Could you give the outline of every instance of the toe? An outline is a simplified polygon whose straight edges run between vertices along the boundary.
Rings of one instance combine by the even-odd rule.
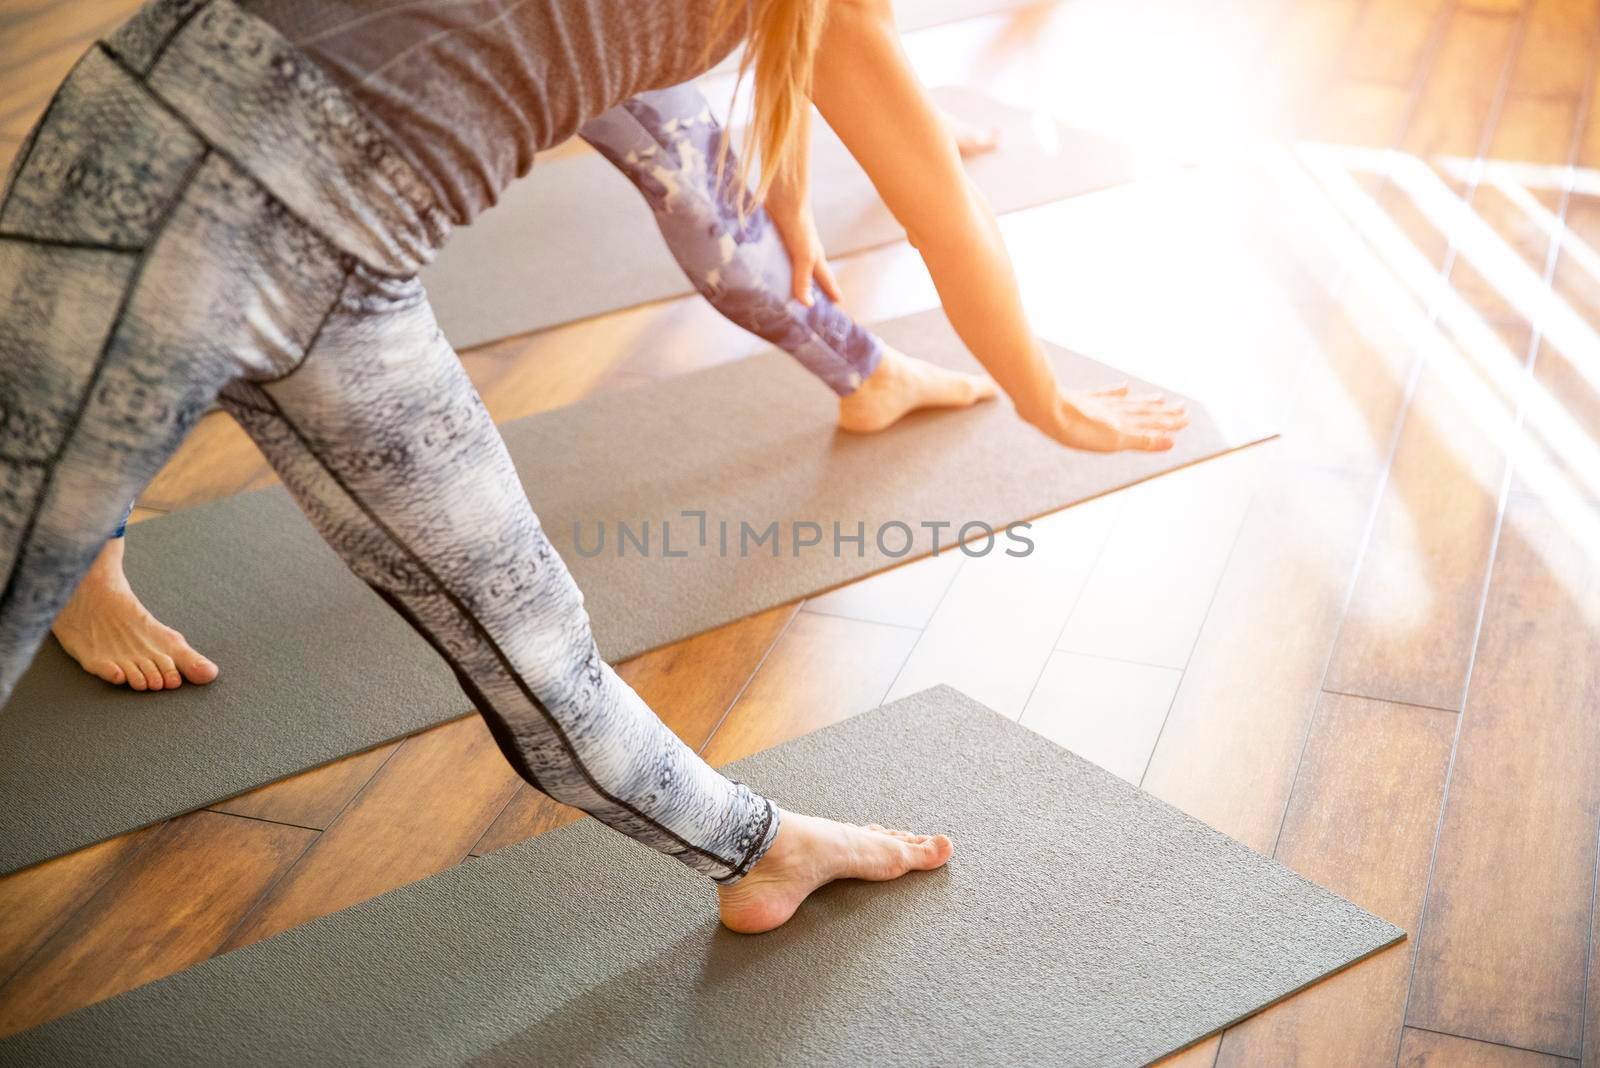
[[[183,679],[172,657],[166,654],[159,654],[153,659],[161,677],[164,689],[175,689],[182,685]]]
[[[206,684],[215,680],[219,673],[218,667],[208,659],[190,649],[187,653],[176,658],[179,669],[185,679],[194,684]]]
[[[145,691],[148,687],[144,672],[137,662],[129,660],[124,662],[119,666],[124,672],[128,686],[135,691]]]
[[[144,689],[158,691],[163,688],[163,682],[161,674],[152,660],[145,658],[136,658],[134,662],[135,667],[143,677],[145,684]]]
[[[928,870],[939,867],[947,862],[953,850],[951,841],[944,835],[924,836],[923,842],[908,845],[912,862],[912,867],[917,870]]]
[[[102,680],[115,685],[119,685],[128,679],[127,673],[118,664],[110,660],[95,660],[85,665],[86,670]]]

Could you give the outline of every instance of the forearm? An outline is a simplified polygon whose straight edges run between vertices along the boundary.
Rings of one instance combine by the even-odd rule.
[[[1013,266],[993,214],[981,192],[964,178],[962,189],[945,199],[950,209],[933,229],[910,236],[931,276],[947,318],[964,344],[1012,399],[1020,416],[1036,426],[1049,419],[1059,392],[1055,374],[1027,320]]]
[[[954,143],[902,50],[889,5],[879,0],[861,0],[832,8],[817,57],[812,96],[823,115],[852,153],[925,260],[950,321],[966,345],[1013,400],[1022,416],[1035,424],[1049,418],[1058,394],[1054,374],[1026,319],[1015,274],[990,207],[968,180]]]

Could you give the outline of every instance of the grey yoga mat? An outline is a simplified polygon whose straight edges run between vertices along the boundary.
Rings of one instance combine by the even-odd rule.
[[[501,428],[543,525],[582,587],[600,649],[613,662],[926,554],[972,520],[1001,528],[1259,439],[1258,435],[1219,428],[1202,407],[1191,405],[1192,424],[1170,453],[1084,454],[1063,450],[1021,423],[1004,400],[964,412],[920,412],[880,435],[858,436],[835,431],[835,398],[786,355],[776,351],[512,422]],[[129,531],[127,570],[148,606],[223,666],[215,684],[152,695],[108,686],[86,675],[50,639],[0,715],[0,870],[9,871],[219,800],[461,715],[469,709],[446,665],[324,547],[283,490],[270,488],[136,525]],[[938,311],[875,327],[891,345],[947,365],[976,368]],[[1124,377],[1088,358],[1049,347],[1064,381],[1096,386]],[[862,541],[832,542],[834,522]],[[989,551],[1021,550],[1002,534]]]
[[[649,208],[631,183],[596,153],[538,163],[528,177],[507,189],[501,203],[475,224],[457,232],[422,277],[442,330],[456,347],[462,348],[646,302],[685,295],[693,290],[660,236]],[[1001,148],[969,162],[968,171],[998,212],[1012,211],[1111,186],[1155,171],[1159,164],[1121,144],[1036,117],[963,89],[940,89],[934,94],[949,110],[976,123],[1001,129]],[[867,178],[825,124],[818,121],[813,166],[814,203],[819,232],[830,255],[842,255],[900,240],[905,232],[884,207]]]
[[[708,884],[688,870],[589,820],[475,860],[2,1042],[0,1059],[15,1065],[473,1064],[698,1065],[1140,1065],[1185,1047],[1404,937],[1404,932],[949,688],[936,687],[729,766],[728,773],[797,811],[949,833],[957,848],[947,868],[885,884],[837,882],[816,893],[787,926],[759,938],[721,930]]]

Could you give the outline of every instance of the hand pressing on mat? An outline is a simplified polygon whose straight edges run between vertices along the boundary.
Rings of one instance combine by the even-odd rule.
[[[1024,418],[1048,436],[1071,448],[1105,452],[1124,450],[1166,451],[1172,447],[1176,433],[1189,424],[1183,401],[1169,399],[1158,393],[1132,394],[1127,383],[1106,389],[1063,392]]]
[[[842,0],[829,6],[814,63],[811,100],[863,169],[924,260],[948,319],[966,346],[1013,401],[1020,416],[1058,442],[1071,447],[1098,450],[1171,448],[1173,436],[1188,423],[1181,406],[1159,397],[1130,395],[1127,389],[1063,391],[1025,313],[1015,273],[991,207],[961,166],[960,132],[925,92],[903,49],[889,0]]]
[[[917,835],[872,824],[861,827],[783,810],[777,836],[762,859],[738,883],[718,887],[721,923],[736,932],[750,934],[767,932],[784,924],[812,892],[831,881],[848,878],[887,882],[913,871],[937,869],[948,861],[952,853],[951,840],[942,835]]]
[[[124,538],[110,538],[54,623],[53,632],[68,654],[88,672],[114,685],[125,684],[137,691],[176,689],[186,680],[196,684],[207,684],[218,676],[218,667],[190,646],[182,634],[158,621],[143,605],[132,589],[123,570]]]

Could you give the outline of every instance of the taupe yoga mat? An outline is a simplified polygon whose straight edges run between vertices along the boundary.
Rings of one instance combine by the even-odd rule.
[[[642,303],[685,295],[694,291],[660,236],[648,206],[630,182],[596,153],[538,163],[529,177],[509,187],[500,203],[475,224],[457,232],[422,277],[444,333],[457,348],[466,347]],[[1155,172],[1161,165],[1121,144],[1036,117],[966,90],[940,89],[935,94],[947,109],[976,123],[1001,129],[1001,148],[968,162],[968,171],[999,212],[1017,210],[1104,188]],[[825,124],[818,121],[813,166],[814,205],[819,231],[829,255],[842,255],[900,240],[905,232],[885,208],[862,171]]]
[[[957,848],[947,868],[887,883],[837,882],[816,893],[785,928],[747,938],[721,930],[706,880],[590,820],[507,848],[0,1043],[0,1059],[15,1065],[528,1065],[1141,1065],[1189,1045],[1404,937],[1404,932],[947,687],[936,687],[732,765],[728,773],[795,810],[949,833]]]
[[[835,430],[836,401],[788,356],[776,351],[510,423],[502,428],[537,513],[583,589],[600,650],[614,662],[926,554],[972,520],[1003,527],[1248,443],[1260,436],[1218,427],[1200,405],[1171,453],[1094,455],[1063,450],[1018,421],[1004,400],[963,412],[920,412],[880,435],[854,436]],[[215,684],[142,695],[91,679],[49,640],[0,716],[0,870],[9,871],[210,803],[461,715],[469,708],[444,663],[324,547],[283,490],[271,488],[130,527],[126,562],[133,584],[157,616],[180,629],[223,668]],[[949,366],[976,368],[938,311],[876,327],[889,344]],[[1124,377],[1087,357],[1050,348],[1064,382],[1107,385]],[[1002,534],[989,551],[1022,550]]]

